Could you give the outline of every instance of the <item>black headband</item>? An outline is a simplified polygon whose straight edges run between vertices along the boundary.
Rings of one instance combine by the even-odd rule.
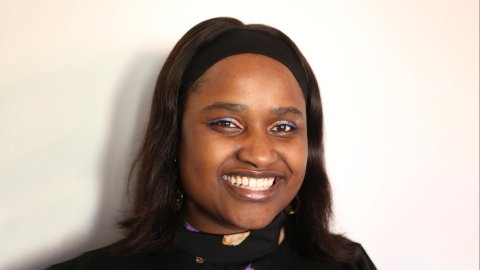
[[[293,49],[282,39],[264,31],[249,29],[236,29],[225,33],[216,38],[204,47],[201,47],[191,61],[184,74],[182,80],[182,92],[187,91],[192,85],[206,70],[217,62],[229,56],[245,53],[252,53],[264,55],[274,59],[280,62],[288,68],[292,72],[304,92],[307,88],[307,81],[304,70],[301,63]]]

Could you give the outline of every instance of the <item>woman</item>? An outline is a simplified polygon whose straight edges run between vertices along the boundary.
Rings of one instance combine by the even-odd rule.
[[[263,25],[246,25],[233,18],[216,18],[202,22],[186,33],[176,45],[164,64],[156,85],[148,126],[142,147],[136,159],[131,173],[134,189],[133,210],[121,224],[126,231],[126,237],[114,245],[88,253],[50,269],[330,269],[376,269],[360,245],[330,231],[329,223],[331,215],[331,192],[324,165],[322,108],[316,79],[308,63],[293,42],[279,30]]]

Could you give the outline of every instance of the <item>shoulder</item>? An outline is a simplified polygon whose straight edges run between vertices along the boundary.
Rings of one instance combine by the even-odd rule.
[[[359,255],[356,260],[349,264],[347,268],[348,269],[357,270],[375,270],[377,269],[365,250],[361,245],[357,243],[352,243],[358,248],[359,252]]]
[[[322,269],[331,270],[375,270],[377,269],[365,250],[360,244],[354,243],[352,241],[352,247],[358,250],[358,256],[350,262],[342,262],[326,256],[321,256],[311,257],[300,254],[291,247],[287,245],[283,246],[272,258],[275,263],[275,269],[291,269],[314,270]]]
[[[94,270],[99,269],[116,269],[120,270],[135,269],[147,269],[158,268],[164,269],[164,267],[174,263],[180,259],[181,255],[175,250],[162,251],[128,256],[111,252],[111,246],[107,246],[102,248],[90,251],[72,259],[51,266],[44,270],[79,270],[90,269]]]
[[[323,259],[324,263],[331,267],[325,269],[340,270],[375,270],[377,269],[365,250],[360,244],[353,242],[352,241],[351,245],[357,252],[356,258],[348,262],[340,262],[330,258]]]
[[[111,246],[108,246],[90,251],[89,251],[69,260],[53,265],[45,270],[71,270],[94,269],[99,269],[111,267],[116,264],[117,261],[126,259],[123,256],[115,255],[110,251]]]
[[[108,259],[108,255],[107,248],[99,249],[87,252],[79,256],[63,262],[50,266],[45,270],[69,270],[86,269],[94,262],[100,260],[104,260]]]

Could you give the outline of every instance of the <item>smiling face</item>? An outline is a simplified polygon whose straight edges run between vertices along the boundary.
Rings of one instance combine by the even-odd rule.
[[[181,129],[179,160],[181,182],[186,194],[184,202],[185,219],[192,225],[203,232],[221,234],[233,233],[265,227],[292,201],[302,184],[305,173],[308,151],[305,101],[300,86],[289,69],[279,62],[266,56],[254,54],[241,54],[228,57],[216,63],[201,76],[195,88],[189,92],[185,100]]]

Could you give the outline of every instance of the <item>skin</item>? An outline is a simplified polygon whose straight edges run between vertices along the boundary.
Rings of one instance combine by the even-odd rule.
[[[254,54],[241,54],[228,57],[216,63],[203,74],[186,97],[181,128],[179,160],[181,182],[185,192],[184,213],[186,221],[193,226],[203,232],[218,234],[229,234],[265,227],[292,201],[302,184],[305,173],[308,151],[305,101],[300,86],[289,69],[279,62],[266,56]],[[233,192],[230,184],[221,177],[225,175],[243,175],[259,177],[276,176],[276,189],[265,198],[250,200]]]

